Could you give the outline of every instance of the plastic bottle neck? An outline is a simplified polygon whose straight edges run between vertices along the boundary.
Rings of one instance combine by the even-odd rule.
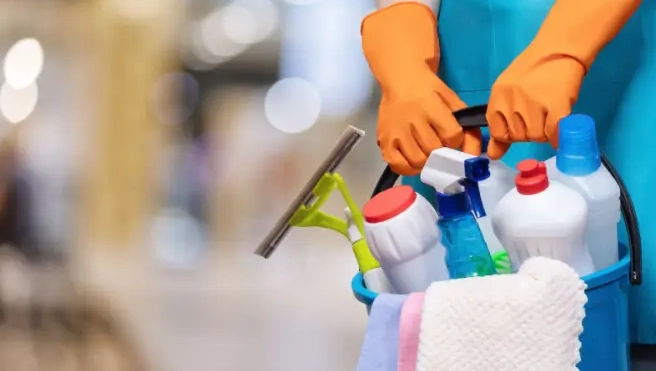
[[[453,195],[448,195],[437,193],[437,197],[438,215],[443,218],[456,218],[468,215],[472,215],[471,206],[468,198],[465,192],[461,192]]]

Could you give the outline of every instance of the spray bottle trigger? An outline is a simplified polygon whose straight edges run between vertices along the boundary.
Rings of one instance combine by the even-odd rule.
[[[486,216],[486,212],[483,204],[479,189],[478,182],[466,179],[461,182],[465,190],[466,195],[469,200],[470,206],[473,213],[476,218],[481,218]]]

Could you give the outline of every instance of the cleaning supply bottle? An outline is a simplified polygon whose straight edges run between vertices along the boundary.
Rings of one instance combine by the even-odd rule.
[[[494,161],[490,160],[489,167],[490,176],[478,183],[479,190],[482,202],[487,215],[477,219],[478,224],[487,244],[489,250],[492,255],[504,251],[503,246],[495,234],[492,227],[491,215],[499,202],[510,190],[514,188],[514,178],[516,174],[515,170],[508,166],[501,160]],[[484,135],[482,153],[481,157],[487,158],[486,149],[490,136]]]
[[[590,116],[579,114],[573,114],[562,119],[559,124],[559,148],[555,156],[546,161],[547,170],[550,178],[559,182],[580,194],[585,200],[588,206],[588,218],[586,226],[585,240],[597,270],[604,269],[618,262],[618,224],[621,218],[620,189],[613,177],[602,163],[597,141],[594,121]]]
[[[437,204],[439,218],[438,225],[443,234],[442,243],[446,249],[446,262],[451,278],[460,278],[496,274],[493,261],[484,238],[474,215],[481,217],[485,216],[485,210],[479,193],[478,182],[490,177],[488,159],[472,156],[459,151],[448,148],[440,148],[432,152],[420,175],[422,182],[431,186],[437,191]]]
[[[594,268],[590,254],[585,243],[585,227],[588,213],[587,204],[579,194],[560,183],[548,179],[545,163],[530,159],[520,162],[517,166],[518,174],[515,179],[516,187],[500,200],[492,216],[493,227],[496,234],[505,247],[515,270],[529,257],[542,256],[562,261],[571,266],[582,276],[592,273]]]
[[[395,294],[406,294],[425,291],[432,282],[445,280],[449,278],[445,262],[445,251],[440,242],[441,235],[436,225],[437,215],[431,204],[409,186],[397,186],[380,193],[367,202],[363,208],[365,237],[371,251],[380,264]]]

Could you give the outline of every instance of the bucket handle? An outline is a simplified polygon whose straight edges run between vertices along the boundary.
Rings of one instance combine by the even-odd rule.
[[[638,222],[633,202],[623,181],[620,175],[605,154],[601,153],[601,160],[603,164],[607,169],[619,186],[620,190],[621,211],[624,218],[628,234],[628,240],[631,258],[630,261],[630,273],[629,280],[631,285],[640,285],[642,282],[642,251],[641,240]],[[464,130],[479,128],[488,126],[486,118],[487,105],[478,105],[456,111],[452,113]],[[373,192],[372,197],[385,190],[394,186],[400,176],[393,172],[388,165],[382,173],[377,182]]]

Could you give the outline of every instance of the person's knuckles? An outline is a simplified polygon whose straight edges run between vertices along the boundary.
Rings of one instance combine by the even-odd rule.
[[[443,147],[442,143],[439,138],[437,134],[430,125],[429,123],[423,123],[421,124],[413,125],[412,130],[413,135],[418,144],[421,149],[425,154],[429,154],[435,149]]]
[[[513,111],[510,116],[510,119],[508,125],[510,137],[511,141],[515,142],[527,140],[526,124],[522,115],[522,109],[515,107]]]
[[[497,105],[488,107],[486,115],[486,119],[488,123],[488,127],[489,131],[491,137],[501,141],[506,141],[510,139],[510,135],[508,125],[503,108]]]
[[[419,148],[417,144],[415,144],[415,147],[405,153],[404,154],[408,163],[414,168],[422,168],[425,164],[427,160],[428,156]]]
[[[493,138],[491,138],[487,149],[487,154],[489,158],[493,160],[497,160],[501,158],[508,151],[510,144],[496,140]]]
[[[421,169],[421,166],[417,166],[413,164],[420,160],[420,159],[409,156],[405,153],[395,152],[390,161],[387,161],[391,168],[396,172],[401,175],[415,175],[418,173],[415,169]]]
[[[450,148],[457,148],[461,146],[464,138],[464,134],[461,128],[458,125],[457,129],[452,129],[444,131],[442,135],[442,140],[444,141],[444,145]]]
[[[423,149],[425,154],[430,155],[431,152],[437,149],[444,147],[444,145],[441,141],[437,136],[436,136],[430,139],[430,140],[425,142],[425,144],[426,148],[421,148]]]
[[[510,140],[507,116],[511,111],[510,109],[512,105],[511,99],[512,99],[510,87],[499,79],[494,85],[492,89],[486,113],[486,118],[488,125],[490,136],[498,140]]]
[[[548,139],[548,140],[554,148],[558,148],[559,121],[571,113],[571,108],[572,104],[568,102],[563,102],[565,103],[556,104],[549,110],[546,118],[546,122],[544,130],[545,135]]]
[[[469,154],[476,156],[480,156],[482,149],[482,134],[480,129],[472,129],[474,130],[469,130],[464,133],[464,137],[462,147],[462,151]]]
[[[541,107],[534,107],[525,113],[524,118],[526,125],[526,133],[527,137],[530,141],[537,142],[547,142],[547,137],[545,134],[545,128],[547,124],[545,110]]]
[[[511,89],[511,95],[512,99],[511,104],[511,109],[509,115],[509,127],[513,141],[528,141],[528,130],[529,126],[533,125],[530,118],[531,107],[534,105],[534,100],[529,89],[520,84],[514,84]]]

